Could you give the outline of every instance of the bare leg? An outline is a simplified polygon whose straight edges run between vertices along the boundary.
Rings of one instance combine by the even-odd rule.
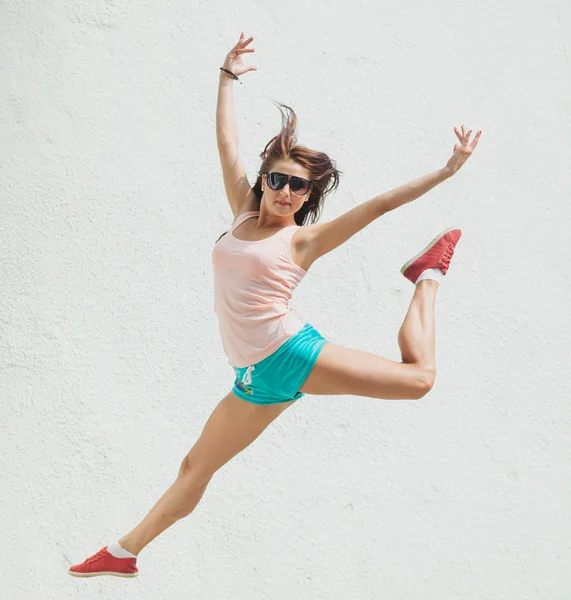
[[[435,353],[435,301],[439,283],[432,280],[423,280],[416,287],[409,309],[398,334],[398,341],[401,351],[403,363],[416,363],[431,372],[436,372]]]
[[[193,478],[179,474],[177,478],[142,521],[128,534],[119,540],[119,544],[128,551],[136,555],[154,539],[177,521],[191,513],[198,504],[205,492],[208,482],[198,486]]]
[[[128,551],[136,555],[163,531],[193,511],[201,499],[208,484],[217,470],[257,438],[267,426],[294,401],[271,405],[258,405],[242,400],[230,392],[217,406],[207,421],[200,437],[180,466],[178,477],[141,522],[129,533],[119,540],[119,544]]]
[[[348,348],[332,343],[325,344],[319,355],[313,368],[300,390],[305,393],[320,395],[345,394],[384,399],[419,399],[425,396],[432,388],[436,376],[434,307],[438,283],[432,280],[423,280],[416,287],[409,309],[398,334],[398,341],[402,356],[402,362],[393,361],[369,352]]]

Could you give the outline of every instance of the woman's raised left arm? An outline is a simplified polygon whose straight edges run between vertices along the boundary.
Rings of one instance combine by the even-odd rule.
[[[458,171],[472,153],[481,135],[481,130],[470,144],[469,140],[471,130],[466,133],[462,125],[462,136],[456,128],[453,128],[461,143],[455,145],[453,155],[449,160],[445,167],[375,197],[360,204],[339,217],[328,222],[309,225],[303,227],[305,235],[306,251],[312,262],[318,258],[338,247],[371,223],[386,213],[421,196],[440,183],[449,178]]]
[[[471,129],[467,133],[463,124],[460,132],[455,126],[454,130],[460,142],[454,146],[454,151],[452,156],[444,167],[435,171],[382,194],[376,198],[380,212],[384,214],[418,198],[440,183],[454,175],[463,165],[471,155],[476,147],[482,132],[480,129],[471,143],[470,141]]]

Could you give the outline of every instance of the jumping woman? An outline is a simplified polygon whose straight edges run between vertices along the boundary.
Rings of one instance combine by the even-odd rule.
[[[481,130],[470,143],[471,130],[453,128],[458,139],[451,157],[443,168],[364,202],[332,221],[316,224],[326,196],[338,186],[340,173],[327,155],[296,144],[296,114],[286,105],[287,115],[282,114],[282,130],[266,146],[255,185],[250,187],[238,150],[238,130],[235,116],[232,86],[239,76],[257,68],[243,64],[242,55],[255,50],[247,47],[253,41],[242,33],[220,70],[216,120],[217,139],[226,194],[234,216],[232,227],[215,242],[212,255],[216,312],[224,351],[236,375],[233,387],[214,409],[192,449],[184,458],[175,481],[146,516],[131,532],[70,569],[68,574],[80,577],[107,575],[130,577],[138,576],[137,558],[142,549],[169,527],[195,510],[215,472],[250,444],[282,413],[304,395],[352,395],[383,399],[420,399],[432,389],[435,378],[435,299],[442,277],[448,270],[461,230],[450,228],[439,234],[420,252],[405,263],[400,272],[415,286],[411,303],[397,337],[403,361],[398,363],[361,350],[349,349],[329,342],[313,327],[298,317],[289,305],[292,293],[317,259],[334,250],[379,217],[419,197],[460,170],[477,145]]]

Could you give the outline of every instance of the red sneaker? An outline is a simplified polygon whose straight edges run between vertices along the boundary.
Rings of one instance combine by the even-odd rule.
[[[453,255],[455,246],[460,238],[462,234],[460,229],[448,228],[435,237],[425,249],[402,266],[401,271],[402,274],[414,284],[422,272],[427,269],[434,268],[439,268],[445,276],[449,267],[450,261]]]
[[[107,545],[93,556],[86,559],[83,563],[70,567],[68,574],[77,577],[89,577],[107,575],[121,577],[135,577],[139,574],[136,565],[136,558],[116,558],[107,551]]]

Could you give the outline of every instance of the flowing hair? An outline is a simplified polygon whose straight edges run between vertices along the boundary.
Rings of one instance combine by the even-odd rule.
[[[253,191],[260,202],[263,194],[261,187],[262,174],[270,172],[274,163],[281,160],[292,160],[304,167],[309,173],[309,178],[313,184],[309,198],[295,214],[294,218],[297,225],[303,225],[307,223],[314,223],[318,220],[326,196],[338,187],[341,172],[327,154],[312,150],[304,146],[297,144],[296,130],[297,118],[293,109],[285,104],[276,103],[282,114],[282,130],[270,140],[260,155],[262,162]],[[286,109],[286,114],[282,111],[282,107]]]

